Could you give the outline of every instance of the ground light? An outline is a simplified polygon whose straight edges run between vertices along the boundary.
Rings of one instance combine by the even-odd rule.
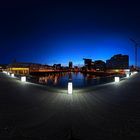
[[[5,72],[4,70],[3,73],[7,74],[6,70]]]
[[[134,74],[137,74],[139,72],[135,71]]]
[[[14,73],[13,74],[12,72],[11,77],[14,77]]]
[[[21,76],[21,80],[22,82],[26,82],[26,76]]]
[[[8,73],[7,71],[7,75],[10,75],[9,71]]]
[[[73,89],[73,85],[72,82],[68,82],[68,94],[72,94]]]
[[[128,79],[130,75],[128,74],[126,74],[126,76]]]
[[[120,82],[120,77],[114,77],[114,81],[116,82]]]
[[[131,71],[131,75],[137,74],[138,72],[137,71],[133,71],[132,73]]]
[[[130,75],[133,75],[133,72],[131,72]]]
[[[130,77],[130,69],[125,69],[124,71],[127,78]]]

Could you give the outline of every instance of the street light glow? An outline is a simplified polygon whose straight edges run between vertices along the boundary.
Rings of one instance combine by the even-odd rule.
[[[22,82],[26,82],[26,76],[22,76],[21,79]]]
[[[127,73],[126,76],[128,79],[130,75]]]
[[[68,82],[68,94],[72,94],[73,88],[72,82]]]
[[[14,77],[14,73],[13,74],[12,72],[11,77]]]
[[[120,77],[116,77],[114,78],[115,82],[120,82]]]

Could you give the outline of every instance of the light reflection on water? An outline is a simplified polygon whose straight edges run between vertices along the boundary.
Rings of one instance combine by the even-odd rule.
[[[72,79],[74,89],[75,88],[79,88],[86,87],[94,85],[96,85],[109,82],[113,81],[113,77],[109,76],[110,77],[101,77],[90,74],[85,74],[78,72],[77,73],[71,72],[66,72],[64,73],[60,73],[46,74],[42,76],[35,76],[36,81],[37,83],[46,85],[51,86],[63,88],[66,88],[68,84],[69,79]]]

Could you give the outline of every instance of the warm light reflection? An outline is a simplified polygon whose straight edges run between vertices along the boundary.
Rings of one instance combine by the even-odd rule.
[[[85,73],[81,73],[66,72],[62,73],[47,73],[43,75],[44,74],[38,75],[34,75],[33,78],[29,79],[33,82],[35,82],[45,85],[49,85],[57,87],[67,87],[68,85],[68,81],[71,79],[74,85],[74,87],[80,87],[80,88],[85,86],[85,87],[87,86],[96,85],[100,84],[114,81],[114,77],[113,75],[105,76],[96,76],[93,74]]]
[[[54,84],[55,86],[58,82],[58,76],[55,76],[54,79]]]
[[[39,77],[39,78],[38,82],[42,84],[47,84],[49,82],[53,83],[53,85],[57,85],[60,78],[67,75],[67,73],[58,73],[56,74],[51,74],[44,76]]]
[[[87,81],[89,79],[93,79],[97,77],[95,75],[87,74],[86,77]]]
[[[41,84],[46,83],[46,85],[48,81],[48,77],[39,77],[39,83],[43,83]]]

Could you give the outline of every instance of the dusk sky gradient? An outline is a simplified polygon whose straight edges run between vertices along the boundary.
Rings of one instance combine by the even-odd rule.
[[[73,61],[74,65],[83,64],[83,58],[90,58],[94,60],[106,60],[110,58],[116,54],[125,54],[129,55],[130,59],[130,65],[134,64],[134,44],[128,39],[131,38],[135,39],[135,40],[140,43],[140,9],[138,0],[109,0],[103,1],[105,0],[83,1],[53,1],[55,0],[47,1],[37,1],[21,1],[17,2],[13,1],[6,1],[0,4],[0,63],[11,63],[13,59],[15,59],[20,62],[32,62],[45,64],[49,64],[60,63],[67,66],[69,61]],[[140,47],[138,53],[138,60],[140,59]],[[140,62],[138,61],[138,64],[140,67]]]

